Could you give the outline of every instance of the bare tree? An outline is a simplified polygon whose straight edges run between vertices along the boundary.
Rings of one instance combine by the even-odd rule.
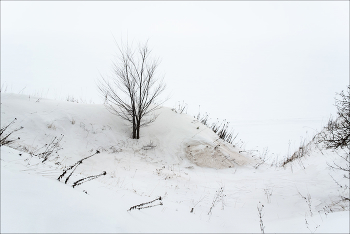
[[[151,51],[148,49],[147,43],[135,50],[132,49],[128,44],[124,46],[118,46],[119,52],[119,57],[117,62],[113,64],[114,68],[113,71],[114,73],[112,78],[108,80],[102,77],[98,85],[99,90],[105,99],[105,105],[110,112],[117,115],[131,123],[132,123],[132,139],[139,139],[140,135],[140,128],[154,122],[158,116],[153,112],[160,108],[161,103],[156,102],[159,95],[164,91],[165,87],[163,80],[156,77],[156,70],[159,64],[158,60],[150,58]]]

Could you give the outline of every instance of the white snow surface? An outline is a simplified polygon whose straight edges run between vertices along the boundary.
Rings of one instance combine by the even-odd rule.
[[[306,233],[349,233],[349,203],[338,203],[340,196],[348,196],[348,188],[344,190],[333,180],[349,185],[340,171],[331,170],[326,163],[341,162],[337,153],[312,144],[310,153],[303,158],[282,167],[266,163],[256,168],[260,161],[257,156],[264,153],[255,152],[255,156],[220,140],[211,130],[188,115],[175,113],[169,108],[163,107],[158,112],[160,117],[151,125],[141,129],[141,137],[138,141],[130,138],[130,125],[107,111],[103,105],[76,103],[36,98],[23,95],[1,93],[1,128],[17,118],[7,131],[23,126],[21,130],[13,133],[9,138],[17,139],[13,144],[1,147],[1,233],[46,233],[71,232],[90,233],[143,232],[202,232],[261,233],[259,214],[257,207],[262,205],[262,219],[265,232]],[[54,137],[62,137],[58,147],[46,161],[34,154],[42,153]],[[69,170],[62,181],[57,180],[65,169],[93,153],[100,152],[80,164],[66,183]],[[107,174],[72,188],[74,182],[85,177],[101,174],[104,170]],[[162,199],[148,204],[149,208],[128,210],[133,206],[151,201],[159,197]],[[219,144],[218,152],[213,148]]]

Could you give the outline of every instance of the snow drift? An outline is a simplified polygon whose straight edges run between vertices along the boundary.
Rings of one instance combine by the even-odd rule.
[[[118,117],[108,112],[103,105],[85,104],[58,101],[13,94],[1,94],[1,127],[17,118],[13,127],[24,127],[10,136],[17,140],[11,145],[1,147],[1,232],[261,232],[257,204],[264,204],[263,213],[264,232],[348,232],[349,221],[348,204],[339,202],[339,197],[345,192],[334,181],[343,181],[341,173],[329,169],[326,163],[337,161],[337,152],[321,150],[314,144],[306,157],[282,167],[263,164],[256,168],[260,161],[256,156],[246,153],[219,139],[213,131],[188,115],[178,114],[165,107],[158,110],[159,117],[153,124],[142,129],[140,140],[130,139],[131,128]],[[162,202],[144,209],[127,211],[130,207],[151,201],[160,196]],[[68,180],[57,180],[60,174],[80,161],[82,161],[65,175],[71,174]],[[102,175],[91,180],[72,188],[74,182],[98,175]]]

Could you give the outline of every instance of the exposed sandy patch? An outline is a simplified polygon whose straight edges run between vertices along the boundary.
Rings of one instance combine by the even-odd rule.
[[[217,169],[232,168],[232,167],[245,165],[251,163],[253,160],[244,156],[239,153],[230,145],[226,143],[222,143],[222,142],[215,144],[201,141],[197,141],[193,140],[185,144],[185,150],[186,156],[190,161],[198,166],[205,167],[215,168]]]

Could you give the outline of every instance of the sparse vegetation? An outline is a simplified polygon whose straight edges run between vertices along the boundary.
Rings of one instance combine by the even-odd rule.
[[[76,99],[72,96],[68,95],[66,98],[66,101],[71,102],[79,103],[78,99]]]
[[[42,162],[43,164],[54,152],[56,153],[61,149],[59,144],[61,141],[64,135],[62,133],[60,137],[54,137],[49,144],[45,144],[45,150],[43,152],[36,154],[33,155],[38,157],[43,159]]]
[[[224,199],[227,196],[224,193],[224,187],[220,187],[220,189],[216,191],[215,195],[214,197],[210,208],[208,214],[209,216],[212,212],[212,210],[216,205],[218,203],[221,201],[222,205],[222,211],[224,208],[224,204],[225,206]]]
[[[110,146],[109,149],[110,149],[110,153],[117,153],[122,152],[122,149],[121,148],[117,148],[114,146]]]
[[[216,133],[219,137],[219,138],[231,144],[234,144],[234,142],[238,135],[238,132],[235,136],[233,129],[230,129],[229,131],[229,122],[225,120],[224,120],[220,123],[218,120],[217,122],[212,124],[211,128],[215,134]]]
[[[7,91],[8,85],[5,83],[1,83],[0,89],[0,93],[6,93]]]
[[[301,164],[301,159],[306,156],[310,154],[311,150],[311,147],[314,142],[314,137],[310,142],[306,143],[306,138],[302,139],[299,147],[297,151],[295,151],[292,155],[288,156],[282,161],[281,166],[284,167],[289,163],[294,161],[298,159]]]
[[[308,206],[311,218],[313,215],[311,201],[311,196],[308,192],[307,197],[303,196],[298,190],[299,195],[304,199]]]
[[[267,203],[271,203],[271,199],[272,193],[273,192],[272,188],[266,188],[265,190],[264,188],[264,192],[265,194],[267,199]]]
[[[66,185],[68,181],[71,176],[78,166],[83,163],[83,161],[95,155],[101,153],[97,150],[95,153],[82,159],[78,161],[74,164],[65,169],[61,175],[57,178],[58,181],[62,181],[60,180],[65,176],[68,171],[72,171],[71,172],[67,177],[65,181],[65,183]]]
[[[208,122],[209,114],[205,113],[205,114],[200,120],[200,121],[202,124],[207,126]]]
[[[264,233],[265,228],[262,218],[263,216],[262,211],[264,207],[264,205],[259,202],[258,206],[257,206],[259,217],[259,221],[261,233]]]
[[[195,203],[193,199],[192,205],[193,203],[193,206],[190,211],[190,213],[193,213],[195,208],[199,203],[203,201],[204,198],[206,198],[206,196],[202,196],[200,200],[197,200],[199,201]]]
[[[311,231],[310,225],[305,216],[305,224],[307,228],[308,228],[311,233],[314,233],[320,225],[317,225],[312,232],[312,229]]]
[[[253,167],[256,169],[257,169],[268,160],[268,153],[269,151],[267,147],[263,149],[262,154],[261,152],[258,158],[259,162]]]
[[[16,118],[7,125],[3,127],[1,127],[0,134],[0,146],[7,145],[9,145],[13,143],[16,139],[12,139],[9,138],[11,134],[24,128],[22,126],[11,131],[7,133],[4,132],[18,119]],[[17,139],[20,139],[19,136]]]
[[[47,126],[48,128],[54,130],[56,130],[56,125],[55,127],[54,122],[53,122],[49,124],[47,124]]]
[[[103,172],[100,174],[92,176],[89,176],[81,179],[73,183],[72,187],[74,188],[75,187],[84,183],[95,179],[103,175],[106,175],[107,174],[105,170],[104,172]]]
[[[164,140],[152,134],[149,134],[151,141],[136,141],[118,136],[113,139],[108,139],[111,135],[108,129],[118,129],[121,133],[125,129],[119,130],[117,124],[109,123],[112,127],[95,119],[86,119],[86,125],[80,121],[80,128],[76,128],[71,125],[76,123],[76,119],[80,120],[84,119],[81,115],[69,113],[68,117],[63,118],[62,124],[59,129],[63,129],[70,126],[73,130],[77,130],[81,137],[87,142],[85,148],[89,152],[89,156],[79,160],[73,158],[73,163],[68,164],[61,158],[52,160],[54,154],[61,149],[60,144],[63,137],[55,137],[47,144],[38,149],[33,146],[35,140],[33,136],[32,146],[27,142],[16,149],[25,149],[29,152],[31,156],[37,156],[36,158],[30,157],[26,154],[16,158],[14,157],[16,161],[22,160],[32,160],[30,165],[22,165],[33,171],[40,167],[39,174],[44,176],[50,174],[56,179],[74,188],[92,180],[98,179],[99,188],[114,189],[121,191],[128,196],[128,192],[132,192],[136,196],[151,197],[152,194],[162,194],[162,196],[147,202],[130,207],[127,211],[145,209],[163,205],[165,194],[170,193],[169,200],[172,205],[160,208],[165,215],[167,209],[171,209],[182,212],[191,213],[191,215],[206,215],[210,219],[220,215],[220,208],[233,213],[233,205],[242,208],[254,209],[252,219],[256,219],[254,226],[258,232],[258,221],[254,204],[262,199],[266,204],[270,205],[268,210],[259,202],[258,208],[260,232],[265,233],[265,227],[263,221],[265,212],[277,212],[277,202],[282,203],[281,199],[285,199],[284,194],[288,193],[280,184],[287,183],[286,187],[290,188],[295,181],[291,182],[288,176],[288,170],[279,174],[281,168],[276,168],[276,177],[269,175],[268,179],[273,178],[273,182],[258,188],[251,182],[255,183],[261,179],[254,177],[253,173],[262,175],[264,171],[269,169],[265,167],[259,171],[252,171],[250,178],[244,181],[248,184],[243,186],[236,184],[238,186],[232,185],[237,181],[242,174],[239,170],[253,167],[257,168],[267,161],[268,148],[252,153],[253,150],[243,150],[237,152],[247,152],[240,157],[255,155],[254,160],[250,161],[247,168],[241,165],[247,165],[240,162],[240,158],[233,155],[232,163],[235,163],[235,170],[228,169],[219,177],[225,180],[225,174],[232,177],[224,183],[235,177],[225,189],[224,186],[218,186],[217,192],[213,187],[217,181],[210,180],[206,177],[208,181],[203,185],[203,178],[206,172],[201,163],[195,168],[192,166],[184,167],[180,166],[175,169],[175,166],[169,166],[169,161],[162,161],[160,154],[164,152],[161,146],[165,145]],[[198,135],[185,144],[186,148],[192,157],[197,161],[208,151],[212,165],[218,157],[221,163],[226,160],[231,160],[228,156],[229,154],[226,142],[232,142],[233,134],[228,131],[229,127],[229,122],[225,120],[212,125],[210,125],[209,113],[202,116],[198,115],[198,119],[193,119],[193,124],[190,130]],[[296,190],[292,199],[299,200],[303,214],[307,212],[307,217],[299,222],[303,228],[307,227],[311,232],[317,229],[320,225],[313,225],[315,216],[315,212],[330,212],[349,209],[347,203],[349,199],[343,196],[341,201],[336,201],[337,195],[334,190],[330,191],[326,195],[318,197],[316,201],[312,200],[310,193],[299,193],[305,203],[298,196]],[[302,140],[299,148],[279,165],[285,166],[290,164],[294,161],[300,163],[315,147],[315,143],[319,138],[315,137],[311,142],[307,143],[306,139]],[[104,165],[108,166],[108,176],[103,177],[107,174],[107,168],[101,168],[101,164],[95,167],[87,163],[82,166],[83,161],[99,153],[103,152]],[[152,181],[147,188],[143,188],[138,181],[139,177],[146,181],[147,179],[143,170],[151,168],[139,163],[145,161],[149,164],[157,165],[157,168],[151,167],[153,172],[149,172],[147,176],[152,177]],[[320,171],[305,170],[305,172],[310,172],[307,179],[301,178],[302,184],[305,182],[313,182],[318,183],[319,179],[310,178]],[[342,195],[346,194],[347,187],[339,182],[339,173],[332,178],[337,185],[344,190],[336,190]],[[328,165],[334,169],[340,169],[346,172],[346,168],[338,159],[334,165]],[[53,121],[49,126],[44,123],[40,129],[52,133],[48,128],[52,129],[56,128]],[[210,138],[197,134],[204,130],[211,132],[209,128],[218,135],[216,136],[211,133]],[[340,147],[332,150],[331,156],[336,156],[332,153],[338,153],[342,157],[342,152],[348,148]],[[175,113],[184,113],[185,109],[180,103]],[[251,187],[247,186],[254,186],[259,195],[252,195]],[[241,194],[248,193],[247,200],[243,200]],[[314,193],[324,187],[319,187],[311,192],[313,198]],[[102,145],[100,139],[103,135],[107,136]],[[1,129],[1,136],[3,133],[11,123]],[[331,205],[325,205],[328,198],[333,202]],[[97,180],[91,184],[90,190],[97,184]],[[12,156],[12,149],[8,149],[9,153],[6,157]],[[40,135],[37,141],[42,142],[44,137]],[[125,155],[130,155],[131,160],[125,160]],[[67,159],[72,160],[72,156],[67,154]],[[86,184],[81,187],[81,191],[88,193],[83,189]],[[124,152],[117,155],[110,155],[110,153],[119,153]],[[273,191],[274,200],[271,200]],[[187,123],[186,127],[189,125],[190,119]],[[84,139],[86,131],[88,135]],[[67,142],[74,138],[70,137]],[[200,153],[194,154],[195,150]],[[211,142],[206,142],[209,138]],[[275,178],[279,176],[284,178]],[[191,190],[196,191],[193,194]],[[46,134],[44,138],[48,138]],[[322,168],[318,164],[317,167]],[[113,173],[109,173],[110,169]],[[234,174],[238,169],[238,173]]]
[[[174,111],[176,113],[182,114],[184,111],[187,115],[187,107],[188,105],[183,101],[182,103],[178,102],[178,106],[177,104],[173,109],[172,107],[172,111]],[[185,111],[186,109],[186,113]]]
[[[142,147],[143,150],[148,150],[153,149],[157,146],[156,145],[155,146],[151,140],[150,143]]]

